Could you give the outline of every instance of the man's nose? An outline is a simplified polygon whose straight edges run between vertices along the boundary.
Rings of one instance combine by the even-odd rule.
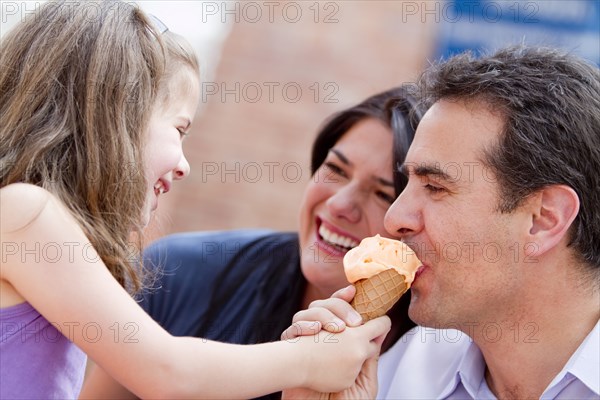
[[[386,230],[390,235],[404,239],[409,238],[418,232],[422,229],[422,219],[419,202],[415,195],[411,194],[412,188],[410,182],[390,207],[386,213],[384,220],[384,226]]]

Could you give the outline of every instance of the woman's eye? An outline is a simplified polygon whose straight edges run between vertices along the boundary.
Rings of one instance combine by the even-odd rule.
[[[345,172],[339,167],[335,164],[330,162],[326,162],[325,164],[326,168],[330,170],[332,172],[338,175],[345,177],[347,176]]]
[[[390,204],[391,204],[395,201],[395,197],[385,192],[381,191],[377,191],[376,194],[377,196]]]

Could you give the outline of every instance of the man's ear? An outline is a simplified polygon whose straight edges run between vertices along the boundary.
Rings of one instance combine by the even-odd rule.
[[[577,215],[580,207],[580,202],[576,192],[571,187],[564,185],[550,185],[538,191],[531,204],[531,224],[529,232],[531,241],[537,244],[536,255],[540,255],[545,253],[555,247],[564,238]]]

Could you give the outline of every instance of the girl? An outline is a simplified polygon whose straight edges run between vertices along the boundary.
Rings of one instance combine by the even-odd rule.
[[[0,88],[0,225],[2,256],[0,263],[0,398],[75,398],[81,389],[86,353],[104,370],[139,397],[190,397],[221,398],[250,397],[300,385],[322,391],[338,391],[352,384],[365,360],[376,355],[390,322],[384,317],[331,338],[325,335],[251,346],[234,346],[201,339],[171,336],[145,314],[123,287],[135,291],[141,287],[140,268],[132,254],[131,238],[139,249],[141,231],[161,198],[175,182],[188,176],[189,168],[180,144],[191,123],[199,94],[198,64],[191,52],[160,24],[152,23],[139,9],[119,1],[95,3],[52,2],[4,37],[1,47]]]

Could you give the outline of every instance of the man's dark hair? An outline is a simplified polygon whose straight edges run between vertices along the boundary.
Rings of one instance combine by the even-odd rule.
[[[493,112],[497,112],[504,120],[503,132],[496,146],[486,150],[482,156],[484,162],[494,173],[501,188],[500,211],[510,212],[519,206],[527,196],[548,185],[563,184],[572,188],[579,196],[580,210],[570,229],[570,244],[583,262],[600,269],[600,72],[598,68],[570,54],[554,49],[518,46],[503,49],[492,55],[476,58],[471,54],[463,54],[427,69],[420,81],[421,98],[427,106],[441,99],[482,102]]]

